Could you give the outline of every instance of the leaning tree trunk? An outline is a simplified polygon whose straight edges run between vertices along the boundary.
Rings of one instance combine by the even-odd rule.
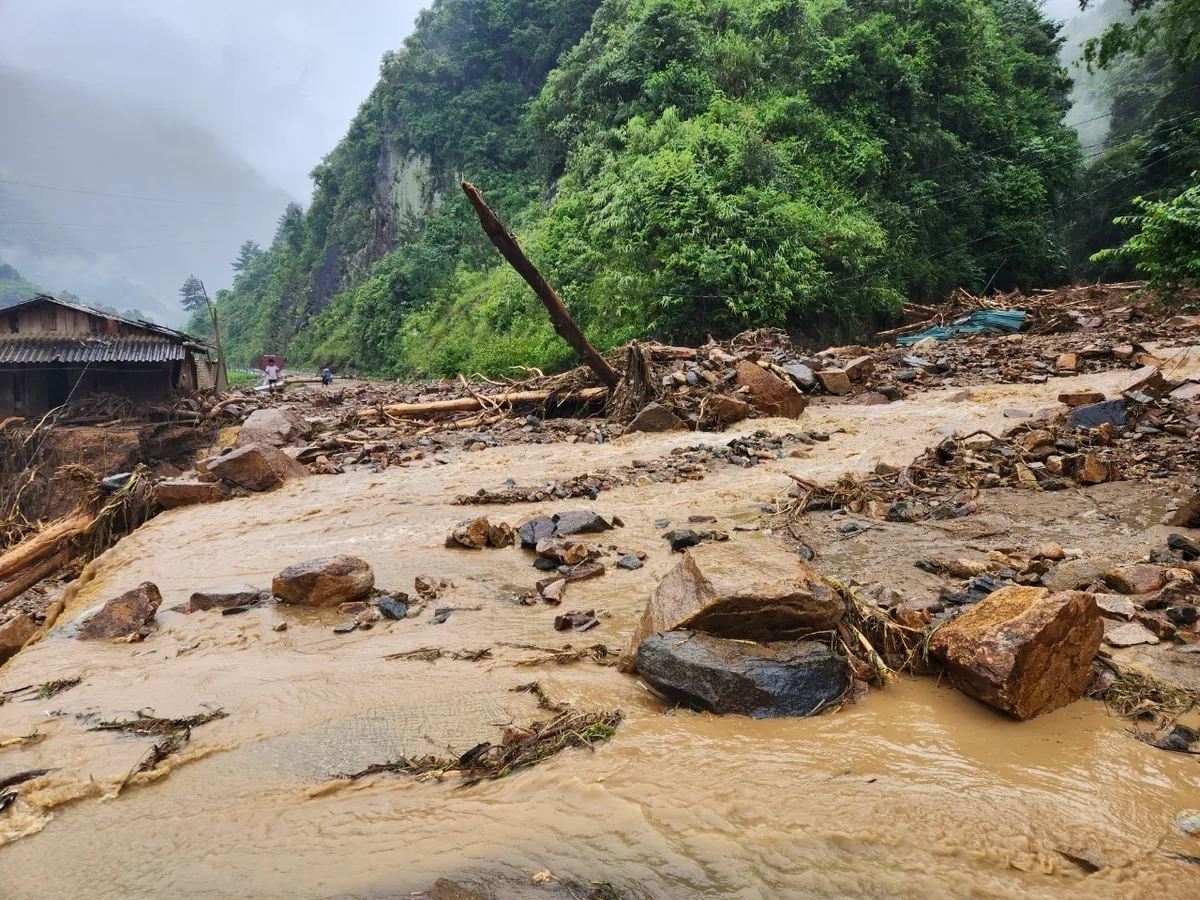
[[[587,339],[574,321],[558,296],[533,263],[527,258],[514,237],[487,205],[480,191],[472,184],[463,180],[461,187],[477,213],[484,231],[502,255],[532,288],[548,311],[554,329],[576,352],[610,390],[616,387],[621,378]]]
[[[657,399],[658,389],[647,354],[637,342],[633,341],[629,345],[624,378],[615,392],[611,408],[611,415],[616,421],[627,424],[639,413],[646,404]]]

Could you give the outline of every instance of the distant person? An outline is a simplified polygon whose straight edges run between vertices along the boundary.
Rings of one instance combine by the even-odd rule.
[[[328,386],[332,384],[333,378],[333,373],[327,365],[321,372],[321,381],[324,386]]]
[[[270,361],[264,370],[267,377],[268,389],[274,389],[278,383],[280,373],[278,365],[274,361]]]

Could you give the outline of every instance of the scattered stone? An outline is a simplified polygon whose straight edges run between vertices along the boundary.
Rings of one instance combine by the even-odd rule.
[[[1071,428],[1080,429],[1095,429],[1107,424],[1119,428],[1124,428],[1126,421],[1126,406],[1124,401],[1119,398],[1077,407],[1071,411],[1068,417],[1068,423]]]
[[[1191,528],[1200,528],[1200,492],[1196,492],[1181,502],[1178,508],[1168,522],[1169,526]]]
[[[26,642],[38,632],[39,626],[33,618],[26,613],[22,612],[0,625],[0,664],[5,662],[22,649]]]
[[[586,510],[578,510],[558,514],[553,517],[556,535],[591,534],[601,533],[613,529],[613,525],[594,512]]]
[[[1147,594],[1161,589],[1166,583],[1166,571],[1162,566],[1142,564],[1117,567],[1104,576],[1104,582],[1119,594]]]
[[[1179,813],[1174,820],[1176,826],[1182,831],[1193,836],[1200,836],[1200,811],[1196,810],[1187,810]]]
[[[1174,400],[1185,401],[1191,401],[1200,399],[1200,381],[1188,381],[1171,391],[1170,398]]]
[[[565,578],[556,578],[537,583],[537,592],[543,601],[557,605],[563,600],[565,593],[567,582]]]
[[[1094,595],[1098,606],[1103,616],[1124,621],[1128,621],[1134,618],[1137,612],[1137,608],[1129,597],[1119,594],[1098,593]]]
[[[1106,625],[1104,635],[1104,641],[1114,647],[1121,648],[1144,644],[1158,644],[1160,639],[1138,622],[1131,622],[1123,625],[1110,627]]]
[[[753,412],[750,404],[738,398],[725,394],[714,394],[705,399],[705,412],[712,421],[706,418],[705,423],[715,425],[719,427],[726,427],[747,418]]]
[[[1200,546],[1181,535],[1177,534],[1169,534],[1167,541],[1168,547],[1177,552],[1187,561],[1192,561],[1200,559]]]
[[[570,541],[556,537],[539,541],[536,548],[537,555],[557,561],[561,564],[572,566],[585,562],[591,556],[591,551],[588,545],[582,542]]]
[[[488,546],[491,526],[487,517],[477,517],[476,519],[460,523],[454,528],[451,534],[451,543],[471,549],[481,549]]]
[[[275,596],[285,603],[321,607],[336,607],[343,603],[363,599],[369,595],[374,586],[374,574],[369,564],[362,559],[345,555],[316,559],[288,567],[274,578],[272,589]]]
[[[279,633],[286,631],[288,627],[288,622],[280,622],[273,626],[273,631]]]
[[[1024,409],[1007,409],[1003,411],[1004,417],[1016,419],[1032,417],[1032,412]]]
[[[670,411],[656,402],[647,403],[633,420],[625,428],[625,434],[637,432],[656,433],[675,431],[687,429],[687,425]]]
[[[1071,407],[1077,407],[1099,403],[1105,400],[1105,395],[1101,392],[1092,390],[1082,389],[1080,390],[1065,392],[1058,395],[1059,402]]]
[[[414,578],[414,589],[417,594],[424,599],[437,599],[447,590],[454,586],[450,580],[426,575],[419,575]]]
[[[849,393],[854,389],[849,377],[843,369],[832,368],[819,371],[815,374],[822,386],[828,393],[836,395],[844,395]]]
[[[193,612],[244,606],[251,606],[269,601],[271,593],[245,584],[234,584],[221,587],[194,592],[185,607],[177,608],[177,611]]]
[[[1063,457],[1061,465],[1063,474],[1082,484],[1100,484],[1110,480],[1111,474],[1109,467],[1093,454],[1085,454],[1081,453]]]
[[[663,631],[692,630],[734,639],[757,641],[793,640],[835,628],[846,610],[842,598],[821,576],[782,545],[763,543],[751,558],[735,545],[713,544],[690,551],[655,588],[621,662],[622,671],[632,671],[638,646],[649,635]]]
[[[853,382],[859,382],[864,380],[869,377],[874,371],[875,366],[874,361],[874,357],[870,355],[865,355],[854,358],[842,367],[849,379]]]
[[[891,402],[887,396],[881,392],[877,391],[867,391],[860,395],[855,402],[859,405],[869,406],[886,405]]]
[[[692,530],[674,530],[666,533],[664,536],[669,543],[673,552],[681,552],[690,547],[698,546],[702,541],[699,534]]]
[[[600,623],[593,609],[586,612],[574,611],[557,616],[554,620],[554,627],[556,631],[563,631],[572,630],[583,632],[596,628]]]
[[[488,545],[494,548],[500,549],[512,546],[516,543],[516,533],[510,524],[503,522],[495,524],[490,524],[488,530]]]
[[[544,539],[552,537],[557,529],[554,519],[547,517],[539,517],[523,523],[519,527],[518,532],[522,549],[532,550],[536,548],[538,542]]]
[[[154,619],[162,600],[159,590],[152,582],[144,582],[136,588],[106,602],[102,609],[80,628],[78,636],[80,640],[110,640],[127,637],[138,632]]]
[[[1116,567],[1108,560],[1097,558],[1065,561],[1049,571],[1042,579],[1042,584],[1053,592],[1069,591],[1079,589],[1100,581]]]
[[[950,623],[939,628],[930,639],[930,651],[946,661],[951,683],[961,691],[1021,719],[1033,718],[1080,699],[1092,679],[1092,664],[1104,634],[1104,624],[1092,596],[1078,592],[1052,593],[1047,589],[1014,586],[999,590]]]
[[[395,620],[403,620],[407,616],[410,607],[405,594],[395,597],[386,595],[380,597],[375,601],[378,608],[385,617]]]
[[[221,502],[230,498],[230,491],[221,482],[209,482],[186,478],[163,480],[155,486],[154,493],[155,501],[166,510],[191,505]]]
[[[782,366],[783,370],[796,385],[798,387],[805,391],[809,391],[816,387],[817,382],[816,377],[813,371],[809,366],[801,364],[791,364]]]
[[[808,403],[807,398],[793,385],[784,381],[758,365],[742,360],[738,365],[736,371],[736,380],[738,384],[747,388],[752,405],[767,415],[794,419],[800,417]]]
[[[617,563],[617,567],[628,570],[636,570],[643,567],[643,563],[638,559],[636,555],[628,554],[620,558]]]
[[[249,490],[259,492],[269,490],[291,479],[306,476],[309,471],[275,447],[259,443],[252,443],[207,461],[207,471]]]
[[[1055,365],[1056,370],[1062,372],[1074,372],[1078,370],[1078,358],[1076,354],[1072,353],[1063,353],[1058,356]]]
[[[852,682],[849,662],[820,643],[800,641],[753,644],[682,630],[651,635],[639,644],[636,661],[638,673],[657,690],[676,702],[718,714],[739,714],[761,718],[815,715],[844,697]]]
[[[1107,863],[1103,855],[1097,850],[1089,848],[1057,847],[1056,851],[1069,860],[1079,865],[1091,874],[1107,867]]]
[[[1040,546],[1036,553],[1036,557],[1047,560],[1054,561],[1062,561],[1066,555],[1064,549],[1059,545],[1055,543],[1050,543]]]

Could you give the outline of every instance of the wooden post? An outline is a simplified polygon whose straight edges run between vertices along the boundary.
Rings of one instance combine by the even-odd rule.
[[[609,389],[615,389],[621,378],[587,339],[572,318],[557,294],[521,249],[516,239],[489,208],[479,190],[472,184],[464,180],[461,187],[477,213],[484,231],[502,255],[532,288],[548,311],[554,329],[578,354]]]
[[[212,323],[213,330],[218,356],[218,368],[215,380],[215,389],[218,394],[228,390],[228,382],[225,358],[223,352],[219,330],[218,319],[214,304],[210,301],[202,281],[201,286]]]

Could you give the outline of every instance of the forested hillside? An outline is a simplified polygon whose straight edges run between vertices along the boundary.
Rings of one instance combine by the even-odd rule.
[[[331,363],[379,373],[501,372],[514,365],[562,366],[571,358],[530,291],[490,247],[457,184],[460,175],[479,185],[596,344],[606,348],[639,335],[684,342],[753,326],[780,325],[811,338],[850,337],[894,314],[905,299],[932,300],[959,285],[974,289],[1061,283],[1095,250],[1116,243],[1109,206],[1129,205],[1132,176],[1154,173],[1166,192],[1195,161],[1181,151],[1157,169],[1143,162],[1163,141],[1190,140],[1195,131],[1153,129],[1181,101],[1195,109],[1184,64],[1169,85],[1148,56],[1132,65],[1158,92],[1145,103],[1117,91],[1118,109],[1103,146],[1081,148],[1069,110],[1070,73],[1060,65],[1058,28],[1027,0],[440,0],[423,14],[402,49],[383,58],[380,79],[336,149],[314,171],[315,192],[308,208],[288,207],[270,249],[242,263],[232,291],[219,294],[218,306],[231,363],[244,363],[263,351],[286,352],[293,365]],[[1105,170],[1080,168],[1099,156]]]

